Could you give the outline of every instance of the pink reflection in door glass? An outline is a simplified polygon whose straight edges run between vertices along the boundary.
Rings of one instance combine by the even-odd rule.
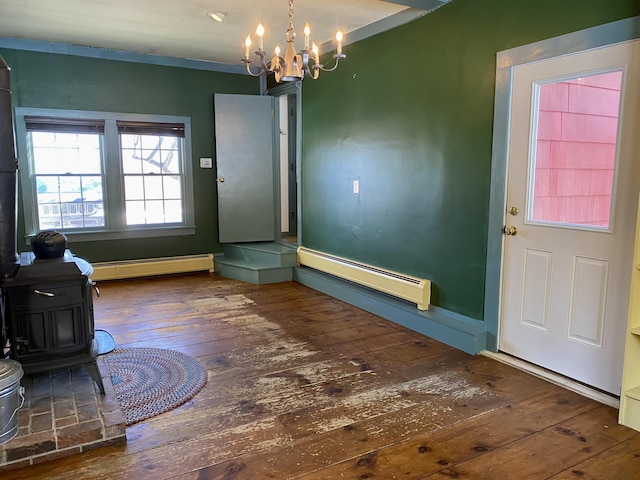
[[[591,226],[598,228],[608,228],[610,221],[611,201],[615,162],[622,71],[617,71],[542,85],[539,91],[538,122],[534,177],[533,206],[530,218],[535,221]]]

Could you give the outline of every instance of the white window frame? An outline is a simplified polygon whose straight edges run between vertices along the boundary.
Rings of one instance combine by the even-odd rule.
[[[25,223],[25,239],[27,246],[32,236],[38,233],[37,193],[33,161],[29,155],[25,117],[33,116],[66,119],[84,119],[105,120],[105,131],[103,139],[104,153],[102,160],[102,169],[104,198],[105,226],[100,228],[63,230],[69,241],[93,241],[172,236],[195,235],[195,229],[192,155],[191,142],[191,117],[175,116],[50,109],[23,107],[15,107],[15,122],[21,186],[21,192]],[[122,167],[119,135],[117,125],[117,120],[126,121],[160,123],[181,123],[185,125],[184,146],[182,159],[183,203],[184,218],[181,224],[126,225],[125,215],[124,182]]]

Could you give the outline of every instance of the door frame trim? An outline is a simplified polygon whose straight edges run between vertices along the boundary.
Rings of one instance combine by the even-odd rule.
[[[640,38],[640,15],[529,44],[498,52],[496,56],[496,78],[492,154],[490,198],[487,240],[487,254],[485,284],[484,315],[486,331],[487,351],[498,352],[503,248],[504,236],[502,232],[505,217],[505,213],[510,107],[513,69],[519,65],[615,44]]]
[[[277,97],[284,95],[291,96],[295,96],[296,106],[296,175],[297,203],[296,208],[297,214],[296,225],[298,246],[302,244],[302,237],[301,220],[302,216],[301,191],[302,187],[301,180],[302,158],[302,81],[299,81],[291,83],[279,85],[266,91],[266,95]],[[275,185],[276,209],[276,239],[280,240],[282,236],[280,227],[281,221],[280,189],[281,189],[279,169],[280,152],[279,151],[279,142],[275,142],[278,146],[278,150],[274,156],[274,173],[276,181]],[[276,129],[274,124],[274,131]]]

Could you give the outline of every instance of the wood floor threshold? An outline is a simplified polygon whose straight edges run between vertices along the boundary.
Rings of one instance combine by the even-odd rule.
[[[501,352],[496,353],[484,350],[480,354],[514,367],[560,386],[606,405],[619,409],[620,405],[620,400],[614,396],[589,387],[581,383],[533,364]]]

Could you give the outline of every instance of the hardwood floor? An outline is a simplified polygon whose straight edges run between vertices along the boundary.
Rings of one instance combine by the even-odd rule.
[[[640,479],[640,434],[617,424],[617,411],[486,357],[471,356],[293,282],[261,286],[246,284],[206,273],[100,284],[102,296],[95,301],[96,327],[112,332],[120,348],[141,346],[175,349],[197,357],[209,370],[208,384],[191,401],[172,411],[127,428],[127,445],[103,448],[24,469],[2,473],[3,479],[221,479],[413,479],[436,478],[502,479]]]

